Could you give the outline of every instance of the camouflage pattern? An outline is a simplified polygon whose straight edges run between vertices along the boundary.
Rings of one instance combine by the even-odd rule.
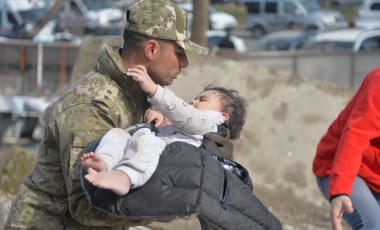
[[[185,50],[197,54],[207,54],[207,49],[191,41],[188,34],[187,26],[188,22],[187,17],[187,13],[170,0],[141,0],[130,7],[127,12],[127,18],[126,29],[150,37],[165,39],[176,41],[177,44]]]
[[[94,71],[79,79],[77,83],[62,97],[52,104],[46,109],[44,118],[46,123],[45,135],[41,143],[34,171],[23,180],[11,209],[4,229],[93,229],[117,229],[121,228],[128,229],[128,226],[144,225],[153,221],[133,221],[112,216],[89,205],[83,193],[80,181],[80,162],[79,158],[84,148],[89,142],[102,136],[108,130],[114,127],[125,128],[133,124],[142,122],[145,109],[147,105],[145,94],[140,87],[132,78],[126,77],[126,71],[117,48],[106,46],[100,53]]]

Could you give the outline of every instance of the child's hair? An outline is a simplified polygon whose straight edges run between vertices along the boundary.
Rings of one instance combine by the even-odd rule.
[[[208,85],[204,87],[204,91],[212,90],[218,92],[222,95],[222,103],[224,106],[224,112],[227,112],[229,115],[229,119],[225,123],[230,131],[230,139],[236,139],[239,137],[245,122],[247,112],[246,110],[247,104],[246,100],[242,97],[238,95],[238,91],[233,89],[229,89],[218,86]]]

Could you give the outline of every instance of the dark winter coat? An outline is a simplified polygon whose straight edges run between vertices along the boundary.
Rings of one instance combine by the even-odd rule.
[[[194,214],[198,215],[203,229],[224,229],[228,230],[263,229],[273,230],[282,229],[281,224],[277,218],[272,214],[268,210],[252,192],[252,187],[249,176],[245,174],[244,182],[235,174],[227,170],[210,153],[216,153],[218,148],[215,143],[206,138],[208,152],[203,148],[198,148],[183,142],[175,142],[168,145],[162,154],[157,169],[151,178],[144,186],[132,190],[125,196],[119,196],[108,190],[95,188],[83,178],[86,171],[82,171],[82,182],[87,197],[92,205],[107,212],[130,219],[151,219],[161,221],[168,221]]]

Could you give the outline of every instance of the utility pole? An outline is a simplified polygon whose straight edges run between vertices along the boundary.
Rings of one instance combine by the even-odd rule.
[[[191,33],[191,39],[198,44],[205,46],[207,45],[207,40],[205,34],[209,27],[209,16],[208,12],[210,3],[210,0],[193,0],[193,19]]]

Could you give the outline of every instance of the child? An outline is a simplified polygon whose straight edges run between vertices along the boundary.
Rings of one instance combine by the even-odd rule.
[[[143,128],[135,132],[132,136],[125,130],[115,128],[106,133],[100,142],[95,152],[87,153],[81,157],[82,166],[89,173],[84,177],[96,187],[108,189],[119,195],[126,195],[130,189],[142,186],[151,176],[157,167],[160,155],[167,144],[177,141],[185,142],[198,147],[202,144],[204,134],[218,131],[218,125],[226,124],[230,131],[230,139],[238,138],[243,127],[246,114],[245,101],[242,97],[238,96],[236,90],[230,90],[220,87],[207,87],[194,99],[189,104],[175,96],[173,92],[154,83],[143,66],[138,66],[128,69],[127,74],[140,84],[141,88],[148,94],[148,100],[154,107],[160,111],[148,110],[146,118],[146,122],[154,122],[158,130],[156,136],[149,128]],[[164,118],[168,117],[169,121]]]

